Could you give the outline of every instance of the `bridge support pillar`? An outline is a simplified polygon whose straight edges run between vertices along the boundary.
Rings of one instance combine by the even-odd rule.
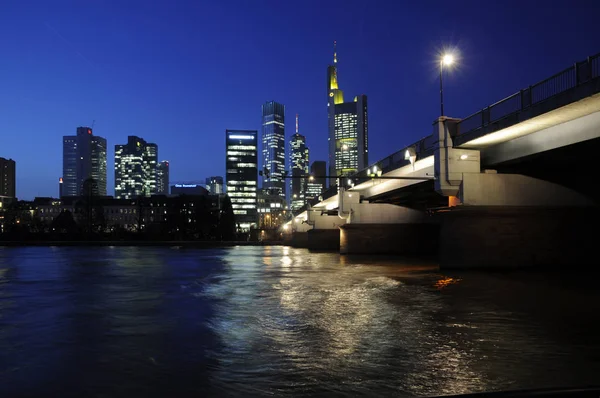
[[[596,255],[595,228],[600,218],[599,208],[588,198],[563,186],[519,174],[472,173],[465,174],[459,188],[458,205],[436,213],[441,222],[440,241],[440,267],[445,268],[505,268],[543,266],[580,266],[588,264],[588,258],[595,259]]]
[[[291,233],[291,240],[289,241],[289,245],[296,248],[308,248],[308,232],[304,231],[305,232],[295,231]]]
[[[393,254],[414,255],[433,254],[437,252],[438,239],[439,233],[439,225],[432,223],[414,223],[410,224],[347,224],[340,227],[340,254]]]
[[[350,205],[349,222],[344,225],[340,226],[340,254],[430,254],[435,252],[437,248],[437,239],[439,235],[439,226],[432,217],[428,217],[425,212],[390,204],[366,203],[354,203]]]
[[[340,245],[340,231],[338,227],[334,229],[312,229],[307,232],[307,239],[308,249],[312,251],[339,251]]]
[[[587,207],[570,207],[550,208],[495,206],[460,206],[438,214],[441,223],[439,260],[441,269],[480,268],[564,267],[583,267],[595,265],[597,260],[597,240],[594,231],[599,219],[598,208]]]

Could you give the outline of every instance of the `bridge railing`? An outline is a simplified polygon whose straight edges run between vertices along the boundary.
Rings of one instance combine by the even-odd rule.
[[[464,135],[469,134],[492,123],[520,112],[532,106],[565,92],[600,76],[600,54],[596,54],[546,79],[526,88],[471,115],[461,120],[458,124],[458,131],[460,135]]]

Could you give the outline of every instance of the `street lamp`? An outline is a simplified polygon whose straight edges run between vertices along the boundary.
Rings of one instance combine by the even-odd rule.
[[[441,116],[444,116],[443,89],[443,67],[452,65],[454,62],[454,57],[452,54],[446,53],[448,54],[443,54],[440,60],[440,86]]]

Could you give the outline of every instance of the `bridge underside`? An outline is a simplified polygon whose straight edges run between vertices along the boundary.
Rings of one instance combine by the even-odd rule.
[[[432,208],[442,207],[448,205],[448,198],[437,193],[434,188],[434,180],[429,180],[421,182],[396,190],[388,192],[369,198],[369,203],[387,203],[419,210],[426,210]]]
[[[600,137],[590,140],[539,153],[522,158],[497,164],[489,167],[496,170],[500,173],[507,173],[520,174],[556,183],[581,193],[600,203],[600,190],[597,185],[597,171],[599,166],[600,144]]]

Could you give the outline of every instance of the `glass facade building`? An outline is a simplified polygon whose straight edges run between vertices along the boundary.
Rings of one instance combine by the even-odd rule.
[[[258,169],[257,142],[258,131],[254,130],[226,130],[226,187],[227,193],[231,200],[234,216],[238,230],[242,231],[246,231],[257,226],[258,221],[257,204]]]
[[[334,60],[327,70],[328,124],[329,164],[329,176],[342,176],[354,174],[368,166],[368,119],[367,96],[363,95],[356,96],[352,102],[345,102],[343,92],[338,86],[337,63],[337,53],[334,48]],[[337,184],[332,179],[329,184]]]
[[[297,133],[291,137],[290,144],[290,164],[292,177],[290,181],[290,210],[295,211],[302,207],[305,203],[305,197],[307,180],[309,168],[309,150],[306,144],[305,136]]]
[[[157,166],[156,176],[157,180],[156,185],[156,193],[163,195],[169,195],[169,161],[161,161]]]
[[[327,172],[326,161],[319,160],[313,161],[310,167],[310,175],[314,177],[313,182],[321,185],[323,189],[326,187],[326,178]]]
[[[11,159],[7,159],[0,157],[0,208],[4,206],[2,204],[11,202],[12,200],[16,198],[16,162]]]
[[[93,135],[92,129],[88,127],[78,127],[76,131],[76,135],[67,136],[63,136],[63,180],[61,196],[77,196],[81,194],[84,181],[89,178],[93,178],[98,186],[98,192],[101,197],[107,195],[107,180],[106,176],[107,170],[107,148],[106,139],[98,136]]]
[[[141,138],[136,136],[128,136],[128,143],[123,145],[115,145],[115,197],[127,199],[134,198],[140,196],[150,196],[157,193],[157,168],[158,148],[156,144],[147,142]]]
[[[213,176],[206,178],[205,184],[207,188],[211,194],[220,194],[224,193],[223,178],[224,177],[218,176]]]
[[[285,198],[286,195],[284,174],[285,170],[285,106],[274,101],[270,101],[262,105],[262,161],[263,181],[263,188],[272,193],[277,194]]]

